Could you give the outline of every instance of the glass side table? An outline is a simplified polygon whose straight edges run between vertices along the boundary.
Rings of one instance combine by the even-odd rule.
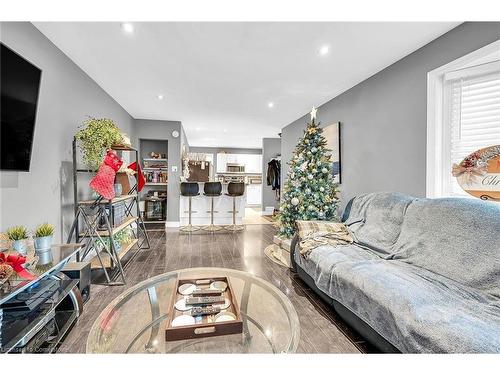
[[[278,289],[266,281],[249,273],[230,269],[218,268],[192,268],[165,273],[142,282],[124,292],[106,307],[97,319],[90,331],[87,342],[87,353],[290,353],[296,351],[300,335],[299,317],[289,299]],[[168,316],[168,308],[177,276],[188,278],[195,275],[199,277],[206,277],[223,275],[229,277],[237,299],[243,319],[243,333],[239,334],[169,342],[165,342],[165,327]]]

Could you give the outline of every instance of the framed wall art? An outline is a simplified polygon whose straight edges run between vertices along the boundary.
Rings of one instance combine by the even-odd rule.
[[[332,159],[333,163],[332,172],[335,177],[334,182],[341,184],[342,180],[341,169],[341,126],[340,122],[335,122],[323,128],[323,134],[327,142],[327,147],[331,152]]]
[[[458,164],[454,164],[452,172],[461,188],[469,194],[483,200],[500,201],[500,145],[495,145],[478,150],[469,155]]]

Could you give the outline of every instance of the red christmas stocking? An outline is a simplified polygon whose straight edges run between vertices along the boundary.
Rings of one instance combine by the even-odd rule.
[[[119,169],[123,162],[119,159],[115,152],[111,150],[109,150],[106,155],[103,162],[100,167],[98,172],[90,182],[90,186],[98,193],[105,198],[110,200],[115,197],[114,186],[115,177],[116,173]]]
[[[138,187],[138,191],[140,192],[143,188],[145,185],[145,180],[144,176],[142,172],[139,164],[135,162],[133,162],[127,167],[137,172],[136,173],[135,176],[136,176]]]

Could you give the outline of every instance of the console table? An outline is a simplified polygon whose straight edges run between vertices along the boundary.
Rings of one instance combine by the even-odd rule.
[[[40,352],[49,353],[54,351],[62,338],[66,333],[80,314],[83,306],[81,294],[77,286],[79,280],[72,280],[60,271],[82,248],[82,244],[52,245],[50,256],[52,261],[28,271],[35,275],[35,280],[14,279],[0,287],[0,351],[5,353],[14,352]]]

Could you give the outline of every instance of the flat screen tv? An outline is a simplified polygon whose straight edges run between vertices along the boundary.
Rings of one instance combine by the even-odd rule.
[[[0,115],[1,119],[0,130],[0,169],[14,171],[29,171],[34,132],[41,75],[41,70],[0,42],[0,67],[1,73],[0,82],[1,90]]]

